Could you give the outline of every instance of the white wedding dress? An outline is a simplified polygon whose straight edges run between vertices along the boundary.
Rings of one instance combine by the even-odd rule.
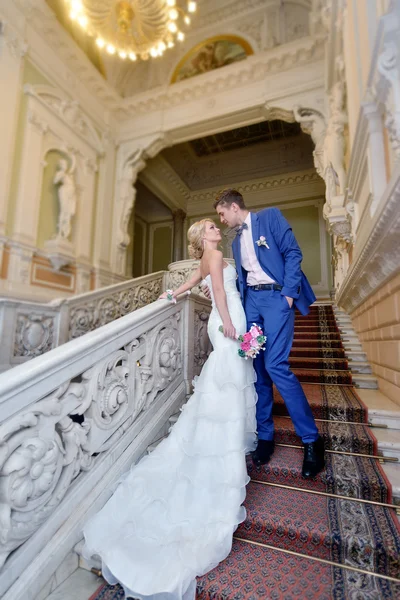
[[[131,469],[102,510],[93,517],[84,528],[86,558],[95,555],[101,556],[103,576],[111,583],[121,583],[127,597],[150,600],[194,600],[196,591],[196,577],[212,569],[230,553],[234,530],[245,518],[244,502],[248,480],[244,453],[254,449],[256,425],[255,413],[256,395],[254,387],[255,376],[252,361],[238,357],[238,342],[226,338],[218,329],[222,322],[213,301],[213,305],[208,324],[208,333],[214,348],[195,383],[195,390],[170,433],[152,452]],[[224,283],[230,316],[238,333],[246,333],[246,319],[236,287],[236,270],[230,264],[224,268]],[[212,293],[211,277],[207,276],[206,281]]]

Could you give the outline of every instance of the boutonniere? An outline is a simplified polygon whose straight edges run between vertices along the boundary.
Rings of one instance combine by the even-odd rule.
[[[260,246],[264,246],[269,249],[270,249],[268,244],[267,243],[266,238],[264,236],[260,236],[259,240],[256,241],[256,243],[260,248]]]

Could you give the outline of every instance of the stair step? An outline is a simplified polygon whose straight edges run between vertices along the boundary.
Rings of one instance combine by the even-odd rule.
[[[196,600],[264,600],[320,599],[343,598],[344,581],[347,589],[352,572],[343,568],[325,564],[307,557],[294,556],[284,551],[257,546],[234,538],[231,554],[212,571],[198,579]],[[371,575],[364,575],[363,580],[363,588],[376,590],[376,597],[394,600],[400,596],[400,584],[388,582]],[[352,588],[355,596],[361,597],[354,581]],[[358,583],[360,575],[355,574]]]
[[[353,383],[356,388],[371,389],[378,389],[378,382],[375,376],[370,374],[359,374],[354,373],[352,377]]]
[[[247,513],[245,521],[238,526],[235,536],[249,540],[308,555],[314,557],[346,564],[351,558],[357,565],[357,555],[360,562],[357,566],[361,569],[362,553],[352,552],[354,533],[353,528],[347,528],[348,521],[353,522],[356,527],[363,528],[363,543],[367,544],[371,553],[369,568],[375,572],[396,577],[400,568],[400,557],[397,546],[396,524],[397,520],[395,511],[381,506],[366,505],[356,500],[343,500],[307,492],[250,482],[247,487],[247,493],[244,505]],[[365,524],[373,518],[379,523],[379,529],[385,532],[385,544],[381,544],[377,541],[374,533],[366,533]]]
[[[365,352],[361,351],[349,350],[348,352],[346,349],[346,355],[347,359],[351,362],[356,361],[362,361],[367,362],[367,356]]]
[[[366,361],[354,361],[354,360],[349,363],[349,367],[352,373],[357,374],[355,373],[364,374],[372,374],[372,369],[368,362]]]

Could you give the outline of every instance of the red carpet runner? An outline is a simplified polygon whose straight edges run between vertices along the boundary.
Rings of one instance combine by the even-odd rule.
[[[308,317],[296,316],[295,337],[290,359],[292,369],[299,377],[316,418],[324,420],[317,423],[329,449],[336,453],[327,453],[326,470],[311,482],[301,477],[302,450],[280,394],[275,393],[274,412],[276,449],[270,464],[257,470],[248,457],[248,471],[252,481],[248,484],[246,502],[247,518],[237,529],[229,557],[208,574],[198,579],[197,600],[363,600],[400,599],[400,525],[394,510],[378,505],[356,501],[360,499],[382,503],[392,503],[391,488],[377,459],[357,454],[377,454],[377,441],[367,425],[367,411],[351,384],[351,378],[332,308],[326,305],[312,308]],[[123,600],[121,587],[103,585],[90,600]],[[398,578],[398,583],[368,573]],[[342,565],[358,570],[345,569]]]

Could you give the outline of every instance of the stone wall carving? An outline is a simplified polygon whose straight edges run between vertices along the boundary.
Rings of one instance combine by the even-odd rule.
[[[190,277],[198,267],[200,261],[186,260],[169,265],[168,282],[168,288],[175,289],[181,285],[190,278]],[[192,288],[192,293],[205,297],[203,293],[202,293],[200,285],[199,285]]]
[[[82,385],[67,382],[51,395],[33,404],[26,410],[0,425],[0,446],[2,450],[0,462],[0,516],[1,522],[0,547],[0,566],[2,566],[10,552],[18,547],[39,529],[60,503],[72,482],[79,472],[90,468],[92,459],[88,451],[87,439],[88,429],[87,425],[77,423],[63,411],[63,402],[68,398],[74,397],[77,401],[82,395]]]
[[[400,183],[397,179],[389,191],[387,204],[382,211],[372,231],[366,233],[362,250],[355,256],[349,272],[345,271],[342,284],[336,298],[338,303],[351,313],[383,284],[397,273],[400,265],[400,246],[398,242],[400,238]]]
[[[46,315],[33,313],[25,314],[17,313],[17,318],[14,342],[14,357],[34,358],[48,351],[54,347],[54,317],[44,316]]]
[[[142,412],[148,410],[159,394],[170,386],[174,391],[177,377],[182,379],[183,336],[181,314],[182,307],[178,304],[172,308],[160,305],[154,316],[136,320],[136,328],[130,328],[131,340],[118,350],[107,351],[107,347],[97,340],[88,350],[90,367],[79,373],[80,361],[63,365],[64,358],[60,355],[57,366],[50,367],[49,376],[54,368],[61,378],[69,375],[69,379],[60,384],[57,390],[43,397],[37,382],[33,383],[32,402],[0,424],[0,569],[10,553],[31,537],[52,515],[75,480],[95,465],[97,454],[109,450]],[[109,330],[108,335],[126,339],[126,328],[120,328],[117,334]],[[90,365],[90,353],[93,353],[94,363]],[[168,313],[165,318],[159,317],[163,311]],[[155,316],[158,323],[153,325]]]
[[[208,325],[208,321],[211,310],[210,308],[203,307],[199,309],[195,309],[194,322],[194,337],[195,341],[194,354],[194,376],[199,375],[203,366],[207,359],[212,349],[212,346],[209,338],[207,329]]]
[[[384,45],[383,51],[379,57],[377,67],[379,72],[385,79],[388,85],[384,95],[385,115],[385,125],[388,131],[389,138],[396,158],[400,160],[400,69],[399,65],[400,55],[399,42],[390,41]]]
[[[71,100],[62,94],[58,89],[50,87],[46,85],[36,85],[26,84],[24,87],[25,94],[35,98],[44,106],[54,113],[67,125],[74,130],[74,132],[84,139],[87,143],[101,155],[104,153],[104,147],[101,139],[92,123],[84,113],[80,107],[79,102]]]
[[[250,61],[242,61],[236,65],[234,69],[229,69],[229,73],[224,73],[224,69],[215,70],[201,77],[201,83],[194,80],[181,83],[177,86],[155,91],[152,95],[144,94],[125,99],[121,107],[120,117],[133,118],[145,113],[166,109],[190,102],[196,99],[212,97],[215,93],[234,89],[259,81],[264,81],[269,74],[285,71],[295,66],[322,59],[324,52],[324,38],[317,37],[312,39],[308,37],[299,41],[299,45],[295,47],[282,45],[272,56],[268,53],[257,55]]]
[[[163,275],[162,274],[144,282],[140,280],[135,283],[135,279],[129,288],[124,290],[112,293],[106,293],[95,300],[89,301],[86,299],[71,304],[69,319],[69,339],[74,339],[88,332],[96,329],[108,323],[156,300],[162,292]]]

